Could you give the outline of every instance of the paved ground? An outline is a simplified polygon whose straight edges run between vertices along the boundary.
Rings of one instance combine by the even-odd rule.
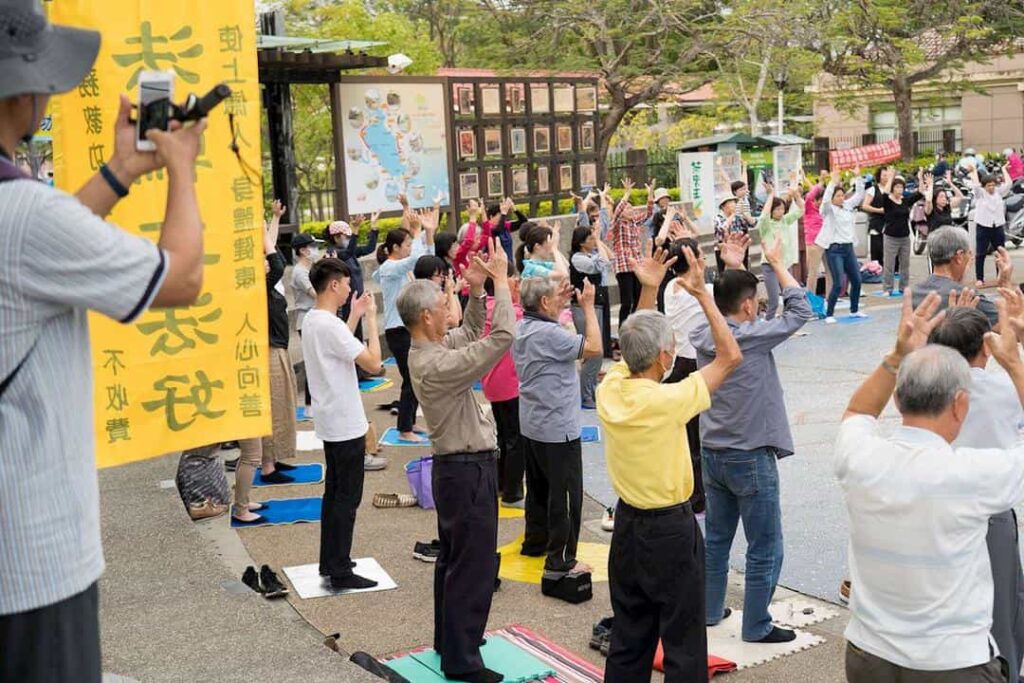
[[[321,645],[323,634],[341,632],[341,645],[347,652],[362,649],[378,655],[429,643],[432,629],[431,566],[411,558],[413,542],[436,537],[434,513],[417,509],[377,510],[369,505],[373,492],[407,490],[402,465],[427,448],[388,448],[389,470],[367,474],[365,499],[357,522],[354,557],[375,556],[400,586],[395,591],[303,601],[292,595],[287,602],[269,603],[243,589],[237,581],[246,563],[268,563],[279,571],[285,566],[317,561],[319,525],[310,524],[232,531],[224,518],[195,525],[189,521],[174,490],[159,487],[159,482],[173,479],[177,458],[166,457],[101,472],[101,498],[108,569],[101,586],[105,670],[144,682],[198,679],[233,681],[372,681]],[[848,326],[808,325],[809,336],[793,339],[778,352],[798,454],[782,462],[784,524],[788,538],[782,584],[832,601],[845,569],[845,514],[830,472],[830,445],[843,407],[856,384],[890,344],[896,313],[891,301],[867,298],[872,320]],[[495,597],[489,628],[522,623],[600,665],[603,659],[587,647],[591,623],[610,612],[607,584],[595,584],[594,600],[577,607],[542,597],[538,587],[506,581]],[[849,615],[843,610],[840,616],[807,629],[825,638],[825,644],[747,671],[727,675],[725,681],[843,681],[842,631]],[[602,506],[613,501],[599,446],[585,448],[586,489],[583,541],[608,543],[608,535],[593,530]],[[319,496],[321,486],[255,488],[255,498]],[[374,404],[397,397],[395,389],[366,396],[367,411],[381,429],[393,424],[393,416],[374,410]],[[521,532],[522,520],[501,520],[498,541],[509,542]],[[741,591],[732,585],[729,603],[741,605]],[[322,453],[304,453],[299,460],[322,461]],[[733,566],[742,567],[742,547],[736,547]],[[924,277],[922,261],[914,259],[915,277]]]

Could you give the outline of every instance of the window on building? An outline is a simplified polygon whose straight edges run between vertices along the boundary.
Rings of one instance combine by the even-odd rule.
[[[962,112],[961,104],[925,105],[913,107],[913,121],[914,129],[918,134],[918,144],[922,151],[940,148],[943,144],[943,130],[954,129],[956,136],[956,149],[960,149],[962,134],[961,130]],[[880,143],[898,138],[898,127],[895,109],[890,105],[882,105],[871,110],[871,131]]]

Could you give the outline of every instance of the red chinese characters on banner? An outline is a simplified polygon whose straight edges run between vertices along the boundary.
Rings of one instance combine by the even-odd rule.
[[[898,140],[892,140],[887,142],[868,145],[842,150],[833,150],[829,151],[830,167],[832,171],[853,168],[859,166],[864,167],[878,165],[901,158],[901,152]]]

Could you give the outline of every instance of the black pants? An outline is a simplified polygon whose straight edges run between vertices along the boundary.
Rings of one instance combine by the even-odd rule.
[[[505,401],[496,401],[491,403],[493,415],[496,423],[499,452],[497,463],[497,485],[503,501],[507,503],[515,503],[523,498],[523,481],[525,468],[523,439],[520,435],[519,412],[519,401],[518,397]]]
[[[702,473],[700,436],[699,427],[699,415],[695,415],[687,424],[686,428],[688,444],[692,465],[694,487],[690,500],[694,513],[700,513],[705,510],[706,504]],[[696,360],[677,356],[671,374],[663,383],[678,383],[697,370]]]
[[[0,681],[14,683],[100,683],[102,676],[98,610],[98,587],[95,583],[84,591],[57,603],[25,612],[0,615]]]
[[[598,305],[603,309],[603,313],[600,317],[602,332],[603,351],[605,358],[613,358],[613,350],[612,343],[609,296],[608,287],[598,287]]]
[[[322,502],[319,569],[321,574],[335,578],[344,578],[352,575],[351,549],[357,510],[362,500],[364,477],[365,436],[341,442],[324,442],[324,448],[326,465],[325,488]]]
[[[498,567],[497,542],[497,482],[494,452],[477,453],[438,455],[433,460],[432,485],[437,517],[440,548],[434,575],[434,649],[440,654],[442,671],[446,674],[463,674],[478,671],[484,667],[479,650],[489,615]]]
[[[620,329],[628,317],[636,308],[639,302],[641,290],[641,285],[633,272],[616,273],[616,279],[618,283],[620,300],[619,323]]]
[[[576,563],[576,553],[580,529],[582,506],[582,455],[580,439],[559,443],[544,443],[523,437],[526,457],[525,533],[521,553],[528,555],[546,553],[545,572],[561,573],[568,572]]]
[[[676,277],[675,272],[670,268],[660,284],[657,295],[657,310],[663,314],[665,311],[665,292],[667,287]]]
[[[411,342],[411,337],[407,329],[403,327],[387,329],[385,334],[388,347],[396,360],[402,381],[399,403],[397,422],[397,428],[400,433],[412,432],[414,426],[418,404],[409,374],[408,363],[408,358]]]
[[[870,260],[880,263],[884,260],[883,237],[881,230],[881,226],[879,226],[879,232],[876,234],[869,234],[869,252]]]
[[[702,534],[688,503],[656,510],[638,510],[620,500],[617,507],[609,560],[609,583],[614,622],[604,679],[606,683],[631,683],[650,680],[654,656],[659,636],[664,646],[665,683],[707,683],[707,642],[705,620],[704,567],[704,548]]]
[[[1005,246],[1005,225],[995,226],[988,226],[976,225],[976,244],[975,257],[976,279],[980,281],[984,280],[984,267],[989,248],[994,249]]]

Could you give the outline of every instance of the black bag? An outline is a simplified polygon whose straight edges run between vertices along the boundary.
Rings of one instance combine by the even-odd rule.
[[[390,683],[411,683],[408,679],[382,664],[366,652],[359,651],[354,653],[350,657],[350,661],[361,668]]]

